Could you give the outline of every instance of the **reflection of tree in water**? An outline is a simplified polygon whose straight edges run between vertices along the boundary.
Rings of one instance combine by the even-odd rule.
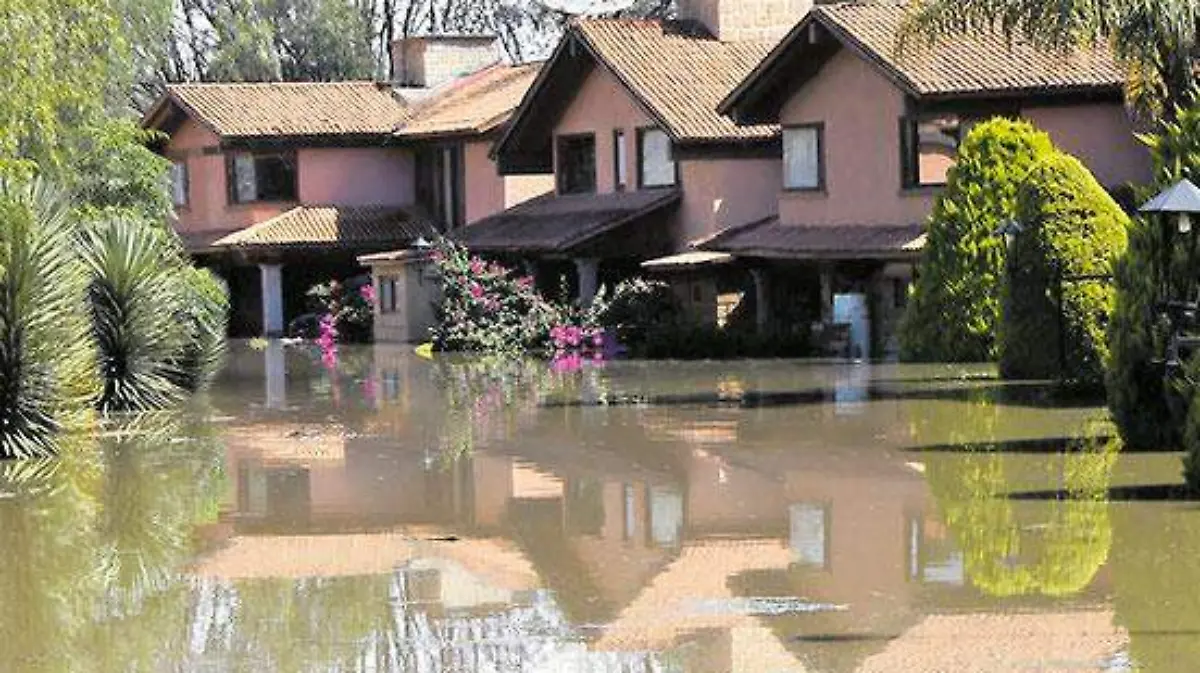
[[[934,452],[925,457],[926,476],[942,517],[964,557],[965,572],[973,584],[988,595],[999,597],[1035,594],[1064,597],[1083,590],[1106,561],[1113,541],[1107,494],[1119,448],[1117,441],[1097,439],[1104,429],[1099,420],[1076,427],[1061,427],[1061,435],[1081,439],[1066,441],[1057,453],[1027,454],[1006,452],[1003,439],[1013,428],[1006,427],[1002,396],[983,391],[968,396],[964,404],[949,405],[943,414],[927,414],[913,422],[913,435],[919,444],[963,445],[962,451]],[[1020,492],[1039,492],[1044,498],[1016,503],[1011,495]]]
[[[0,601],[7,608],[0,620],[0,671],[116,671],[163,670],[162,658],[175,642],[185,642],[186,587],[177,570],[193,553],[191,536],[200,513],[214,510],[222,486],[211,468],[220,464],[220,450],[211,440],[172,444],[168,438],[185,435],[179,417],[161,415],[116,423],[104,439],[78,438],[69,443],[59,460],[0,464],[0,544],[6,562],[0,574]]]
[[[960,454],[934,457],[926,462],[927,478],[943,519],[963,553],[965,571],[973,584],[988,595],[999,597],[1035,594],[1066,596],[1083,591],[1107,559],[1112,543],[1112,530],[1106,497],[1118,449],[1115,441],[1079,440],[1059,454],[1033,457],[1004,454],[1002,445],[980,447]],[[1027,490],[1047,493],[1045,501],[1015,504],[1010,495]]]

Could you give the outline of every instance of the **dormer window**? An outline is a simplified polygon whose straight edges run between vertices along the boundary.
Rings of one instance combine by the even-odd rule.
[[[255,153],[243,152],[230,155],[227,160],[227,175],[231,203],[282,202],[297,200],[297,180],[296,157],[294,152],[266,153]]]
[[[782,132],[784,163],[784,188],[788,190],[801,191],[817,191],[824,188],[824,163],[823,128],[819,123],[786,127]]]
[[[673,157],[673,150],[670,138],[664,131],[656,128],[638,130],[638,168],[639,186],[647,188],[673,186],[677,181],[676,163]]]
[[[171,188],[172,202],[175,207],[186,207],[188,203],[189,182],[188,167],[185,159],[176,159],[172,161],[169,173]]]

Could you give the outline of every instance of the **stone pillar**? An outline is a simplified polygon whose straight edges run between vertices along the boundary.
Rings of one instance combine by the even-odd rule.
[[[770,320],[770,303],[769,280],[766,269],[758,268],[750,270],[755,286],[756,310],[756,326],[759,333],[764,333]]]
[[[581,306],[589,306],[599,289],[598,282],[599,260],[595,258],[573,258],[576,269],[578,281],[578,298]]]
[[[282,266],[278,264],[260,264],[261,290],[262,298],[263,332],[264,336],[282,336],[285,330],[284,319],[282,283]]]
[[[822,262],[819,266],[820,300],[820,319],[823,324],[831,324],[833,317],[833,283],[834,267],[831,262]]]

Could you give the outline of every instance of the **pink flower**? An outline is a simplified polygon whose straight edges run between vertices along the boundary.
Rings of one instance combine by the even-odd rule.
[[[603,330],[597,330],[592,336],[591,340],[593,347],[598,349],[603,348],[604,344],[604,334]]]
[[[476,283],[471,283],[469,289],[471,296],[476,299],[480,299],[484,294],[484,289],[480,284]]]
[[[469,263],[470,272],[475,275],[482,275],[486,269],[486,265],[483,260],[477,257],[472,257]]]
[[[564,338],[569,345],[573,347],[577,347],[581,344],[582,334],[580,328],[573,326],[568,326],[564,332]]]
[[[367,302],[373,304],[376,299],[376,292],[374,287],[371,283],[360,287],[360,296]]]
[[[519,278],[518,278],[516,282],[519,288],[524,289],[528,289],[533,286],[533,278],[529,276],[524,276]]]

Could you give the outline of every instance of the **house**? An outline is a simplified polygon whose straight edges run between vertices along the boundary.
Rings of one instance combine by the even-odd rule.
[[[773,215],[781,172],[778,124],[739,125],[716,110],[721,100],[768,54],[775,41],[802,17],[804,5],[794,0],[769,0],[734,4],[712,0],[686,0],[679,5],[678,20],[583,19],[573,22],[524,98],[493,150],[501,173],[508,175],[554,173],[555,191],[479,221],[457,234],[472,250],[526,263],[544,288],[556,288],[564,277],[581,300],[589,301],[600,285],[639,272],[642,263],[655,259],[658,266],[686,271],[727,263],[729,255],[697,255],[688,246],[731,226]],[[716,320],[717,295],[740,281],[716,271],[702,275],[686,273],[678,286],[681,297],[707,320]]]
[[[399,39],[393,47],[398,82],[172,84],[145,117],[142,125],[166,135],[157,148],[173,162],[172,186],[177,215],[175,225],[191,255],[226,278],[232,293],[231,333],[240,335],[284,333],[290,320],[305,312],[304,293],[312,284],[362,273],[357,256],[408,245],[415,240],[451,230],[520,201],[538,190],[538,178],[502,178],[486,155],[491,135],[501,127],[538,71],[538,65],[500,65],[494,39],[456,36]]]
[[[895,2],[858,2],[815,6],[720,105],[720,110],[751,129],[773,123],[783,127],[783,181],[778,186],[773,216],[726,229],[699,246],[704,250],[731,254],[760,271],[758,278],[775,280],[816,270],[820,280],[804,293],[818,300],[821,321],[850,322],[860,356],[892,350],[890,337],[902,312],[913,267],[923,245],[922,226],[954,160],[957,145],[975,121],[998,115],[1023,117],[1048,133],[1060,148],[1078,157],[1111,189],[1150,178],[1149,154],[1138,143],[1122,100],[1123,72],[1103,45],[1066,54],[1050,54],[988,34],[964,35],[902,53],[897,47],[906,6]],[[782,306],[762,306],[763,314]]]

